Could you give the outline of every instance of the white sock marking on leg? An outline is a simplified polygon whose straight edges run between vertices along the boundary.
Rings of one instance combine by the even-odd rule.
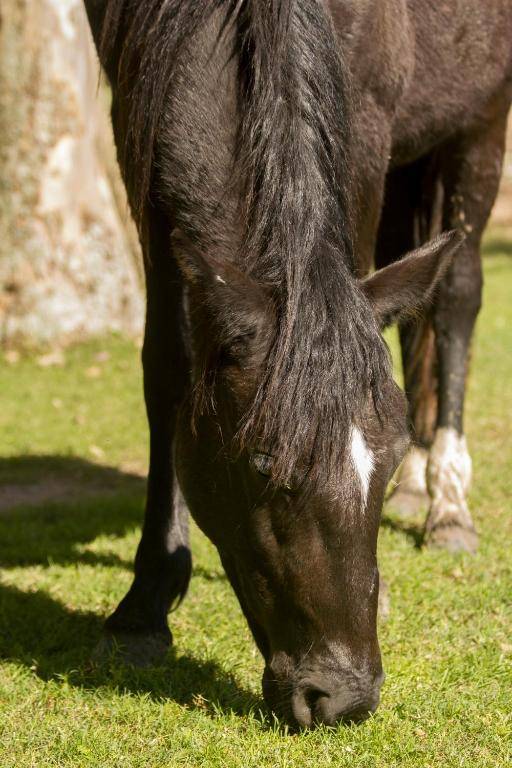
[[[428,466],[428,486],[432,501],[429,522],[434,525],[443,520],[455,520],[468,527],[472,526],[471,517],[467,506],[466,497],[469,490],[471,479],[471,459],[468,452],[464,435],[459,435],[455,429],[449,428],[439,428],[436,432],[435,439],[431,449]]]
[[[422,494],[427,494],[427,466],[429,453],[427,449],[417,446],[412,446],[408,451],[397,473],[397,481],[398,489],[407,493]]]

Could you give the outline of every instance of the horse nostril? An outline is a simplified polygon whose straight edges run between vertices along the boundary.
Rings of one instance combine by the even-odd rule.
[[[311,711],[314,712],[317,704],[319,700],[323,697],[328,696],[325,692],[319,689],[313,688],[306,688],[304,694],[305,699]]]
[[[322,698],[326,696],[325,692],[319,689],[312,687],[304,687],[296,690],[292,697],[292,711],[296,722],[300,728],[310,728],[314,725],[315,719],[315,715],[318,703]]]

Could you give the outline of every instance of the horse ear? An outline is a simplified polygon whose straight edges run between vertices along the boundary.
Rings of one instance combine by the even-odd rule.
[[[202,301],[212,314],[219,319],[225,336],[232,337],[248,334],[254,335],[268,319],[272,304],[270,293],[267,289],[232,263],[206,253],[177,228],[171,235],[172,252],[187,284],[202,293]]]
[[[430,303],[437,285],[448,269],[456,252],[466,237],[460,230],[453,230],[443,234],[408,254],[403,258],[376,272],[362,282],[362,288],[371,304],[380,327],[384,327],[408,315],[413,315]]]

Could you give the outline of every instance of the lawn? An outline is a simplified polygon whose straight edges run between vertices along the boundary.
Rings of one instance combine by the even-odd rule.
[[[481,551],[474,557],[418,550],[416,531],[385,518],[380,537],[380,567],[391,591],[391,616],[379,631],[387,677],[378,714],[362,725],[289,736],[266,713],[260,694],[262,664],[212,546],[194,529],[195,570],[187,600],[170,619],[176,644],[161,667],[139,672],[118,666],[99,667],[90,660],[104,620],[128,587],[143,505],[147,434],[142,401],[139,352],[133,345],[115,338],[67,350],[64,359],[10,356],[0,364],[0,716],[0,768],[58,766],[144,767],[185,766],[262,768],[344,766],[488,767],[508,765],[512,759],[512,344],[512,254],[506,239],[495,238],[487,243],[485,303],[477,330],[468,400],[467,431],[476,474],[470,501],[481,536]]]

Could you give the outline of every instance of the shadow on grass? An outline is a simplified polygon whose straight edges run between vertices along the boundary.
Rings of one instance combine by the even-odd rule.
[[[205,568],[199,565],[193,565],[193,576],[201,578],[206,581],[212,582],[219,581],[227,581],[227,576],[223,571],[219,571]]]
[[[2,569],[31,565],[88,563],[132,569],[132,564],[112,553],[102,554],[84,551],[81,547],[101,536],[121,537],[141,524],[145,487],[145,482],[138,476],[76,458],[53,456],[0,458],[0,565]],[[24,592],[12,585],[0,584],[0,657],[23,664],[43,680],[60,680],[64,677],[68,683],[87,690],[99,688],[147,695],[154,700],[171,699],[183,706],[199,709],[213,716],[219,709],[244,715],[263,706],[262,700],[240,687],[234,678],[213,661],[202,661],[189,656],[178,655],[172,648],[161,666],[143,670],[127,667],[114,662],[99,666],[90,661],[94,649],[102,635],[103,619],[95,613],[72,610],[42,591]],[[195,574],[212,581],[226,579],[224,573],[198,567]]]
[[[80,551],[82,546],[102,535],[121,537],[142,523],[145,481],[139,476],[108,467],[103,467],[79,458],[54,456],[28,456],[0,459],[0,564],[2,568],[53,563],[63,564],[76,562],[118,566],[131,568],[132,564],[123,560],[114,554],[101,554]]]
[[[264,707],[262,700],[239,686],[236,680],[213,661],[202,661],[189,656],[179,656],[172,647],[163,664],[151,669],[136,669],[113,663],[97,665],[90,662],[91,653],[101,635],[103,621],[96,613],[73,611],[43,592],[26,593],[10,585],[0,585],[0,618],[2,629],[0,644],[0,658],[21,663],[34,672],[40,679],[60,681],[64,678],[68,684],[87,690],[101,689],[147,695],[154,701],[172,700],[183,706],[199,709],[212,716],[216,716],[219,710],[243,716]]]
[[[423,525],[418,524],[413,521],[406,521],[398,519],[388,513],[384,512],[381,518],[381,526],[394,532],[402,534],[411,540],[415,548],[420,549],[423,547],[424,535]]]

